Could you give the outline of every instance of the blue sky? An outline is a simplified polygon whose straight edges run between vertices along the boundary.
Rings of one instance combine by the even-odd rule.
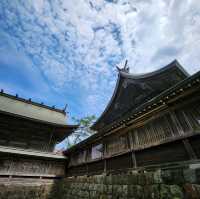
[[[13,94],[17,93],[24,98],[31,98],[35,101],[42,102],[50,106],[55,105],[59,108],[63,108],[67,102],[68,106],[69,116],[81,117],[94,114],[97,116],[103,111],[111,96],[115,85],[117,76],[116,65],[122,66],[126,58],[132,73],[146,73],[157,69],[169,63],[174,59],[178,59],[188,72],[194,73],[200,70],[200,2],[196,0],[162,0],[158,1],[152,0],[64,0],[7,0],[1,0],[0,5],[0,88],[2,88],[7,92]]]

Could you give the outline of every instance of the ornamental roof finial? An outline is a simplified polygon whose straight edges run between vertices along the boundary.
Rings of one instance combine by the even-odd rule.
[[[126,59],[125,64],[123,68],[118,68],[120,67],[116,66],[119,72],[120,71],[129,73],[129,67],[127,66],[128,62],[128,59],[127,61]]]
[[[63,110],[65,112],[66,112],[68,105],[69,104],[66,104]]]

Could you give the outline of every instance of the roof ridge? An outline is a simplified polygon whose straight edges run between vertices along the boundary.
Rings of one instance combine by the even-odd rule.
[[[55,106],[51,106],[53,107],[44,104],[43,102],[39,103],[39,102],[32,101],[32,99],[31,98],[27,99],[23,98],[18,96],[18,94],[14,95],[7,93],[5,93],[3,89],[1,89],[0,94],[0,96],[8,97],[8,98],[16,100],[29,104],[44,108],[57,112],[61,113],[65,115],[66,115],[66,113],[65,109],[64,109],[55,108]]]
[[[169,70],[175,66],[179,69],[180,69],[181,72],[188,77],[190,76],[189,74],[179,62],[176,59],[174,60],[168,64],[156,70],[149,72],[145,73],[141,73],[135,74],[131,73],[121,70],[119,72],[120,75],[127,78],[133,78],[137,79],[144,78],[156,75],[162,73],[164,71]]]

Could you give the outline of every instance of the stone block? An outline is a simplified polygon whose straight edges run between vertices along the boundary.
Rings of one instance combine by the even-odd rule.
[[[101,195],[100,194],[99,199],[112,199],[112,195]],[[95,199],[96,199],[96,198],[95,197]]]
[[[97,192],[95,191],[91,191],[89,192],[90,198],[95,198],[97,196]]]
[[[181,169],[172,169],[170,170],[161,170],[161,174],[162,180],[164,184],[184,184],[184,179],[183,170]]]
[[[184,198],[183,191],[182,187],[181,187],[177,185],[170,185],[170,192],[172,196],[172,198],[176,199],[174,198],[179,199],[183,199]]]
[[[126,184],[133,185],[137,185],[138,183],[138,174],[134,174],[136,173],[129,175],[128,174],[127,179],[128,183]]]
[[[143,191],[144,189],[143,194],[144,199],[160,199],[160,189],[159,185],[146,185],[145,187],[144,185]]]
[[[121,196],[127,196],[128,190],[128,186],[126,185],[113,185],[113,189],[112,192],[113,196],[117,197],[118,195],[118,197]]]
[[[196,178],[196,184],[200,184],[200,168],[199,168],[197,169],[196,170],[195,174]]]
[[[194,169],[186,169],[184,170],[183,171],[184,179],[186,183],[195,183],[197,181],[196,176],[196,170]]]
[[[164,184],[160,186],[160,199],[172,199],[171,196],[170,192],[170,188],[169,185],[164,185]]]
[[[107,192],[108,194],[112,194],[113,186],[111,185],[107,185]]]
[[[113,175],[112,178],[112,184],[115,185],[119,185],[123,184],[123,176],[119,175]]]
[[[104,188],[103,184],[95,184],[94,186],[94,190],[100,193],[103,193],[104,189]]]
[[[162,183],[161,170],[156,170],[158,171],[153,172],[154,183],[157,184],[161,184]]]
[[[138,184],[141,185],[145,185],[146,183],[146,175],[144,173],[140,173],[139,175],[138,173]]]
[[[183,192],[181,187],[177,185],[166,185],[162,184],[160,187],[160,199],[184,199],[184,197]]]
[[[154,184],[154,176],[152,172],[148,172],[146,173],[145,174],[145,184],[150,185]]]
[[[184,185],[184,187],[185,199],[200,199],[200,185],[192,184],[187,183],[187,184]]]
[[[96,186],[94,184],[90,183],[89,185],[89,189],[90,191],[95,190],[94,186]]]
[[[131,197],[135,198],[136,199],[142,199],[143,197],[143,190],[142,186],[138,185],[129,185],[128,188],[128,196]]]
[[[98,184],[103,183],[103,176],[99,175],[95,175],[97,176],[93,176],[92,184],[93,183]]]
[[[112,185],[112,175],[107,175],[109,176],[105,176],[104,181],[105,184]]]

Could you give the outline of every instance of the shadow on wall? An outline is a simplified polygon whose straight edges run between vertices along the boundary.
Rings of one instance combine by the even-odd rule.
[[[68,189],[69,184],[70,183],[68,183],[63,179],[59,180],[56,180],[52,186],[51,185],[51,189],[46,199],[73,199],[67,196],[69,188]]]

